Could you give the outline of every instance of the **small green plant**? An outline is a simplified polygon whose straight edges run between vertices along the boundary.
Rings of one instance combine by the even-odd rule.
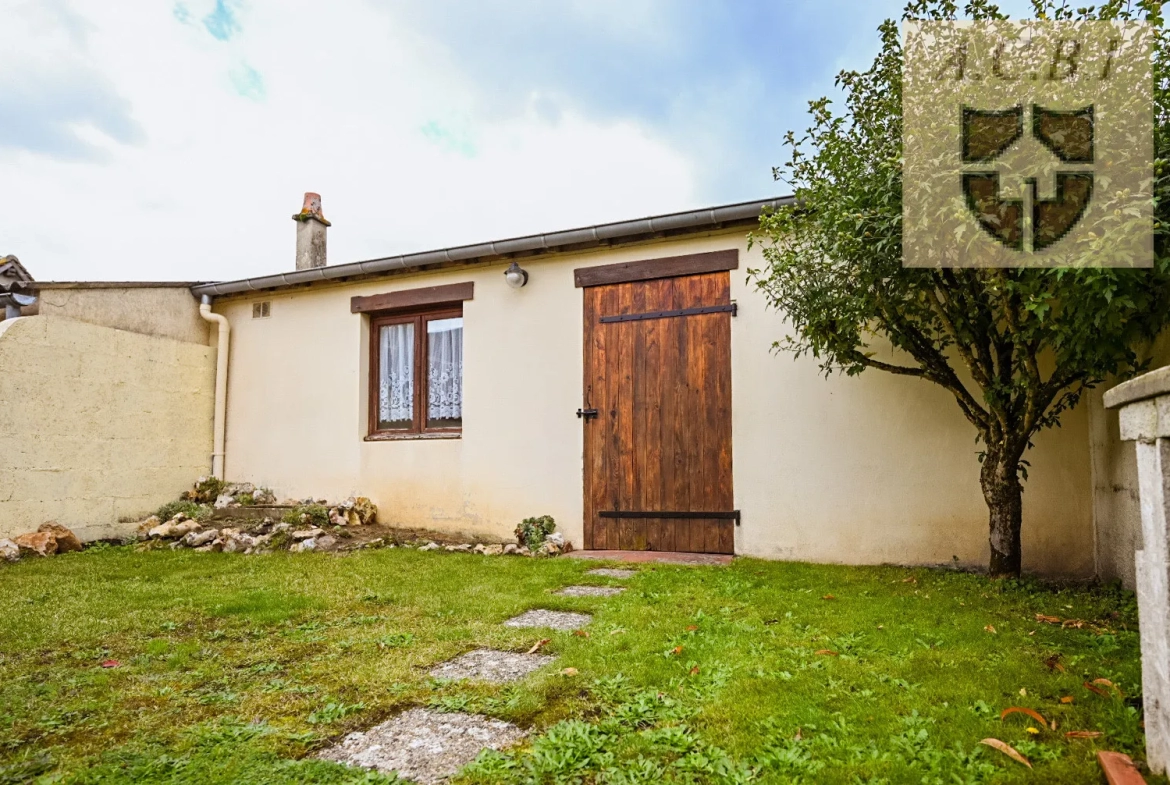
[[[393,633],[382,636],[377,641],[378,648],[391,649],[402,648],[410,645],[414,640],[414,635],[411,633]]]
[[[530,550],[535,550],[543,544],[548,535],[555,531],[555,521],[551,516],[546,515],[542,516],[524,519],[515,529],[515,535],[518,541]]]
[[[226,483],[221,479],[214,477],[205,477],[200,479],[196,482],[193,491],[188,494],[194,497],[194,501],[208,504],[213,503],[226,487]]]
[[[181,513],[192,519],[201,521],[207,519],[213,511],[209,505],[201,504],[191,501],[179,501],[167,502],[153,513],[163,522],[170,520]]]
[[[255,504],[254,497],[252,493],[243,493],[234,498],[237,503],[243,506],[251,506]]]
[[[310,713],[307,721],[311,724],[330,724],[365,709],[365,703],[347,704],[340,702],[330,702],[323,707]]]
[[[322,528],[328,525],[329,521],[328,507],[317,504],[295,506],[282,517],[282,521],[294,526],[298,526],[306,524]]]

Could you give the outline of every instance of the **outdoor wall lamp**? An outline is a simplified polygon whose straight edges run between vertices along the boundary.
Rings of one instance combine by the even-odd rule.
[[[508,268],[504,272],[506,282],[511,288],[518,289],[526,285],[528,281],[528,272],[521,268],[516,261],[512,261]]]

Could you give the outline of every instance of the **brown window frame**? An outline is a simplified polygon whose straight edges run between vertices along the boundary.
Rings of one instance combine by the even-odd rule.
[[[367,441],[457,438],[461,437],[462,427],[427,427],[425,404],[429,394],[429,377],[426,359],[428,354],[426,323],[434,320],[463,317],[462,302],[431,307],[376,313],[370,315],[369,349],[369,409]],[[414,366],[413,421],[410,429],[379,429],[380,387],[380,328],[387,325],[414,323]]]

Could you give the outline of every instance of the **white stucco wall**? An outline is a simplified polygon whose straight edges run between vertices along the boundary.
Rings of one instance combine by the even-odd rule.
[[[131,534],[135,522],[166,501],[173,500],[199,476],[209,471],[215,351],[207,346],[129,332],[63,318],[41,315],[0,322],[0,538],[34,530],[43,522],[54,520],[73,529],[83,540]]]
[[[785,324],[746,283],[745,269],[762,264],[758,248],[748,252],[743,231],[523,260],[531,282],[518,292],[504,285],[501,264],[220,300],[214,307],[233,323],[227,430],[228,478],[271,485],[283,496],[335,498],[358,492],[373,497],[385,522],[503,538],[522,517],[549,513],[578,546],[582,536],[582,427],[574,412],[582,404],[582,291],[573,287],[573,268],[739,247],[741,268],[731,273],[732,295],[741,308],[732,325],[734,485],[744,524],[736,531],[738,553],[777,558],[852,563],[942,563],[987,564],[987,513],[980,493],[974,433],[947,392],[920,381],[870,371],[857,378],[823,378],[813,360],[770,353]],[[476,297],[465,303],[464,429],[460,440],[366,442],[367,318],[349,313],[349,297],[473,280]],[[1093,570],[1092,506],[1086,416],[1083,408],[1066,415],[1062,429],[1039,436],[1024,494],[1024,569],[1051,575],[1088,576]],[[271,318],[251,319],[251,303],[270,299]]]

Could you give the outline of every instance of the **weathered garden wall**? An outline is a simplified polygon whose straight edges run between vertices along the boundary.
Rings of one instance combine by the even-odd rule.
[[[215,350],[205,345],[130,332],[58,317],[42,315],[0,322],[0,538],[34,530],[43,521],[54,520],[73,529],[84,540],[130,532],[134,527],[118,519],[136,519],[188,488],[193,479],[208,472],[211,452]]]
[[[37,303],[24,311],[24,315],[38,314],[72,319],[127,331],[193,343],[208,344],[209,326],[199,315],[197,301],[186,283],[155,282],[38,282],[35,286],[38,296]]]
[[[1141,517],[1137,460],[1133,445],[1121,440],[1118,411],[1104,407],[1102,399],[1107,390],[1116,385],[1116,381],[1103,384],[1085,397],[1089,415],[1090,445],[1093,481],[1096,577],[1105,582],[1120,581],[1125,588],[1135,589],[1135,552],[1142,548]],[[1170,333],[1158,339],[1147,351],[1151,369],[1170,365]]]

